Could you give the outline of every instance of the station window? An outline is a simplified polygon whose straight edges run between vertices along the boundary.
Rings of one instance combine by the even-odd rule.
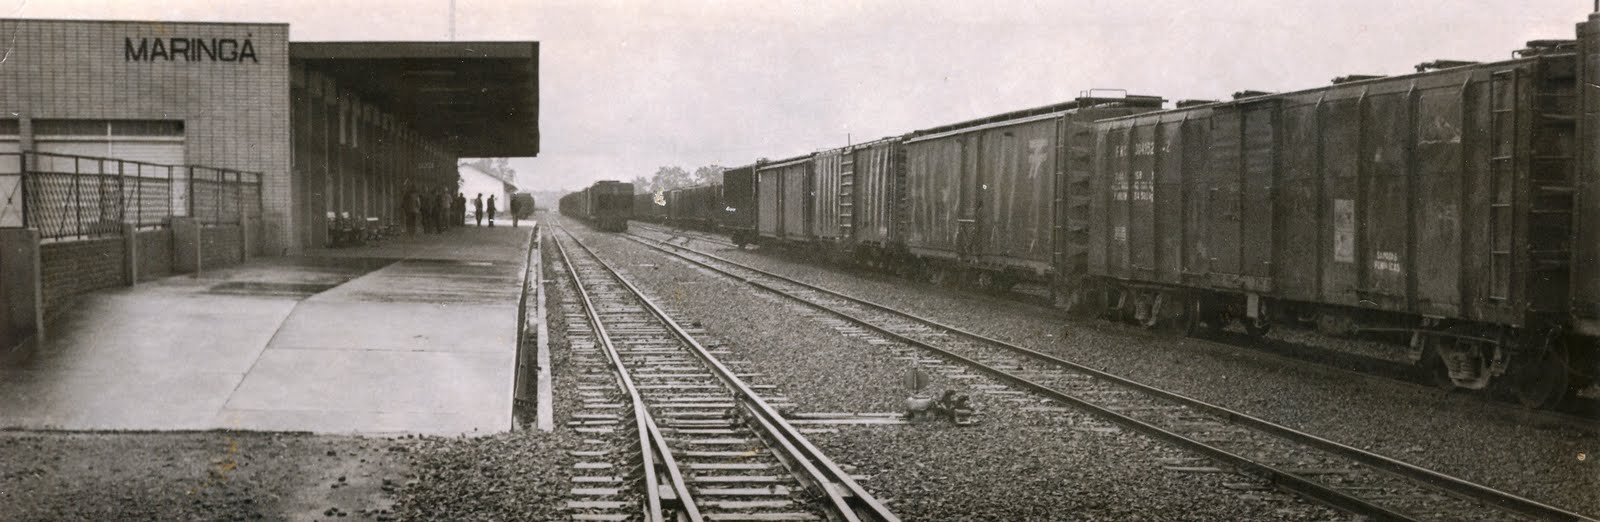
[[[108,158],[164,165],[185,165],[184,123],[180,121],[160,120],[93,120],[39,119],[32,122],[35,149],[39,152],[80,156]]]
[[[114,137],[157,137],[180,138],[184,137],[184,125],[182,121],[153,120],[83,120],[61,119],[41,119],[33,121],[33,134],[40,139],[56,138],[93,137],[109,138]]]
[[[19,120],[13,119],[0,119],[0,137],[9,137],[14,138],[20,135],[20,129]]]

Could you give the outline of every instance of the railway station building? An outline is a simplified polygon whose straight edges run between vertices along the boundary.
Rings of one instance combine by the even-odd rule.
[[[74,294],[265,256],[288,255],[327,245],[333,230],[391,226],[403,218],[400,200],[409,189],[456,190],[458,157],[530,157],[538,154],[538,42],[293,42],[288,24],[91,21],[0,19],[0,41],[8,42],[0,63],[0,309],[7,313],[0,330],[0,353],[42,326],[42,316]]]

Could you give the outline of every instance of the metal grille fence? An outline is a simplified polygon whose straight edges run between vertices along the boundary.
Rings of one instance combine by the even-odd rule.
[[[189,169],[189,186],[191,193],[188,202],[190,206],[190,215],[200,223],[212,225],[237,224],[245,217],[259,217],[261,212],[260,175],[255,173],[191,165]]]
[[[241,216],[258,217],[261,211],[260,174],[207,167],[173,166],[107,158],[31,152],[0,154],[0,228],[35,228],[43,239],[58,240],[83,239],[120,234],[123,222],[142,228],[169,226],[172,216],[192,215],[203,224],[239,224]]]

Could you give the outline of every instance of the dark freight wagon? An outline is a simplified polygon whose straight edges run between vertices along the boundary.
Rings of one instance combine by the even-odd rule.
[[[760,238],[790,242],[807,242],[812,239],[810,219],[812,215],[811,190],[814,173],[814,163],[813,154],[785,160],[761,164],[756,167],[757,184],[758,230]]]
[[[902,227],[900,222],[905,210],[905,171],[904,150],[899,138],[892,138],[850,147],[849,156],[848,198],[840,198],[851,203],[850,237],[856,245],[882,252],[892,250],[901,240]]]
[[[914,133],[904,139],[906,197],[909,202],[904,217],[904,241],[911,254],[927,260],[936,275],[955,272],[978,275],[978,279],[1003,288],[1023,279],[1043,281],[1079,272],[1071,266],[1079,261],[1068,247],[1073,241],[1072,230],[1087,213],[1073,205],[1084,205],[1089,173],[1088,155],[1094,139],[1089,125],[1093,120],[1160,108],[1161,98],[1136,96],[1119,98],[1083,98],[1067,103],[1015,112]],[[1057,265],[1064,263],[1067,270],[1058,272]]]
[[[902,265],[905,260],[905,249],[899,243],[902,217],[904,213],[904,156],[899,137],[880,140],[817,153],[811,190],[810,233],[827,254],[875,266]]]
[[[633,219],[655,223],[661,223],[665,221],[667,210],[666,202],[663,197],[659,202],[657,193],[651,192],[634,194]]]
[[[845,149],[834,149],[814,155],[814,175],[811,181],[810,198],[810,220],[809,235],[817,240],[836,243],[848,238],[850,234],[850,210],[854,206],[847,191],[851,188],[853,174],[849,173],[853,160]]]
[[[626,231],[628,221],[632,218],[634,203],[633,184],[614,181],[600,181],[585,189],[563,196],[559,202],[560,212],[564,215],[587,221],[599,230],[618,232]]]
[[[716,224],[724,209],[721,183],[672,190],[668,208],[670,221],[674,226],[711,231],[716,229]]]
[[[723,211],[718,218],[718,228],[729,235],[732,241],[741,246],[755,242],[757,235],[758,209],[758,199],[756,183],[756,164],[727,169],[723,174]]]
[[[1382,330],[1417,333],[1416,346],[1437,355],[1457,386],[1478,389],[1506,370],[1506,352],[1544,346],[1557,337],[1567,309],[1574,161],[1574,56],[1553,46],[1524,49],[1522,59],[1339,84],[1295,93],[1254,97],[1101,122],[1097,134],[1089,271],[1112,282],[1107,304],[1150,322],[1177,314],[1215,325],[1240,317],[1253,332],[1263,332],[1273,321],[1310,320],[1329,333]]]
[[[1574,330],[1591,338],[1600,338],[1600,13],[1579,26],[1578,71],[1579,83],[1578,134],[1581,138],[1573,147],[1579,161],[1576,183],[1579,195],[1576,205],[1571,303]],[[1580,366],[1600,371],[1600,365],[1591,359]]]

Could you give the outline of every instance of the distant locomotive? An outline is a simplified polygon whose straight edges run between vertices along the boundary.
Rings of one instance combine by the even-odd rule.
[[[755,243],[837,255],[942,281],[959,281],[1001,290],[1024,280],[1048,286],[1058,306],[1145,323],[1209,329],[1240,322],[1251,335],[1262,335],[1275,324],[1303,323],[1331,335],[1375,334],[1408,339],[1413,359],[1445,385],[1478,390],[1502,382],[1529,406],[1550,406],[1600,373],[1600,101],[1600,13],[1579,26],[1577,41],[1536,41],[1501,63],[1434,62],[1405,77],[1341,77],[1334,85],[1283,94],[1245,92],[1226,102],[1183,102],[1167,111],[1157,96],[1082,97],[1071,102],[984,118],[777,161],[763,161],[725,171],[723,184],[671,191],[659,221],[727,233],[740,245]]]
[[[628,222],[633,216],[634,197],[632,184],[610,180],[598,182],[591,186],[579,191],[565,195],[559,200],[559,209],[562,215],[586,221],[599,230],[614,232],[626,232]]]

